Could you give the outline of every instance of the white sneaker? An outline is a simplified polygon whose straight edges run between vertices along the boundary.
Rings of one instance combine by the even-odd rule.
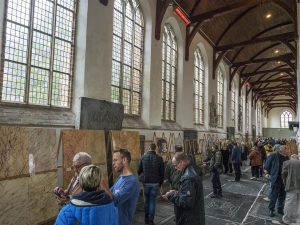
[[[250,180],[255,180],[257,178],[255,177],[251,177]]]
[[[270,201],[269,197],[262,198],[266,201],[269,202]]]

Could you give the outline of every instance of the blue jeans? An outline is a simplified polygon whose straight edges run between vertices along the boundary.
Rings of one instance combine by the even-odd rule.
[[[145,201],[144,206],[145,214],[145,218],[147,218],[151,221],[153,221],[154,220],[156,204],[156,198],[159,188],[159,183],[145,183],[144,186],[144,193]]]
[[[284,209],[284,205],[285,199],[286,194],[283,182],[281,178],[278,178],[275,183],[271,185],[271,189],[269,206],[269,210],[270,210],[274,211],[276,203],[277,200],[277,208],[278,210],[282,210]]]

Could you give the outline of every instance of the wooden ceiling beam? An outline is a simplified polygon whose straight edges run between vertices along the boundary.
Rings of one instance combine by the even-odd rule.
[[[236,48],[259,43],[265,42],[284,41],[293,40],[297,38],[297,35],[293,32],[289,32],[287,33],[279,34],[271,36],[266,37],[258,38],[251,40],[241,42],[227,45],[222,46],[218,46],[216,47],[216,51],[227,51],[232,50]]]
[[[288,79],[284,78],[286,79],[275,79],[269,80],[257,81],[251,82],[251,85],[255,85],[264,83],[279,82],[286,82],[288,83],[293,82],[293,79]]]
[[[162,0],[157,0],[156,3],[156,13],[155,30],[155,36],[156,40],[158,40],[160,39],[161,29],[161,25],[163,17],[168,7],[172,0],[168,0],[160,1]]]
[[[266,29],[258,33],[251,38],[251,40],[253,40],[258,37],[272,30],[276,29],[280,27],[286,26],[294,23],[291,21],[287,21],[279,24],[277,24]],[[245,48],[246,47],[241,47],[234,56],[231,61],[234,62],[235,60],[238,56]],[[260,52],[253,56],[251,57],[254,58],[263,52],[261,50]],[[274,45],[273,43],[271,46]],[[275,45],[277,45],[276,43]]]
[[[195,12],[199,4],[200,4],[201,0],[198,0],[194,5],[192,9],[190,14],[191,16],[194,15]]]
[[[206,12],[203,13],[195,16],[190,17],[191,24],[192,23],[202,22],[206,20],[211,19],[214,17],[221,16],[226,14],[231,13],[242,8],[255,6],[260,4],[262,2],[258,0],[240,0],[239,2],[228,5],[227,5],[223,7]],[[264,0],[264,2],[270,2],[273,0]]]
[[[247,13],[248,13],[252,10],[258,6],[253,6],[249,8],[240,13],[235,19],[231,21],[231,22],[224,30],[218,39],[216,43],[216,46],[218,46],[222,39],[229,30],[243,17],[247,15]]]
[[[267,73],[277,72],[282,73],[280,72],[285,73],[290,73],[293,71],[289,68],[276,68],[278,69],[274,68],[276,69],[265,70],[257,71],[246,73],[240,74],[241,78],[250,78],[256,75],[259,75]]]
[[[290,59],[293,58],[293,55],[290,53],[274,57],[267,58],[255,59],[244,61],[234,63],[230,66],[234,67],[238,67],[251,64],[267,62],[276,61],[282,61],[286,59]]]

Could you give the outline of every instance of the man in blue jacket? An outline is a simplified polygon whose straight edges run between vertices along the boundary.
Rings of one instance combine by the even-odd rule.
[[[279,147],[279,151],[275,153],[271,153],[267,159],[265,165],[264,163],[264,168],[270,176],[271,188],[269,207],[269,215],[274,218],[275,214],[274,213],[276,202],[277,200],[277,211],[278,213],[283,215],[284,213],[284,203],[286,195],[285,189],[283,181],[281,174],[282,174],[282,170],[283,162],[289,159],[288,156],[287,146],[283,145]]]

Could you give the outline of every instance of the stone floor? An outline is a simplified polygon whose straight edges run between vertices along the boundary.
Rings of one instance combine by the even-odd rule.
[[[265,225],[280,224],[281,217],[277,215],[273,218],[268,217],[268,202],[263,200],[268,190],[268,183],[262,180],[258,181],[250,180],[250,168],[248,167],[243,170],[242,182],[232,182],[234,176],[225,175],[221,175],[221,180],[223,187],[223,198],[219,199],[213,199],[209,197],[211,194],[211,184],[209,176],[205,176],[203,180],[205,201],[206,219],[206,225]],[[173,206],[159,198],[156,210],[155,225],[175,225],[174,220]],[[138,205],[133,225],[144,225],[144,217],[143,204],[141,201]]]

